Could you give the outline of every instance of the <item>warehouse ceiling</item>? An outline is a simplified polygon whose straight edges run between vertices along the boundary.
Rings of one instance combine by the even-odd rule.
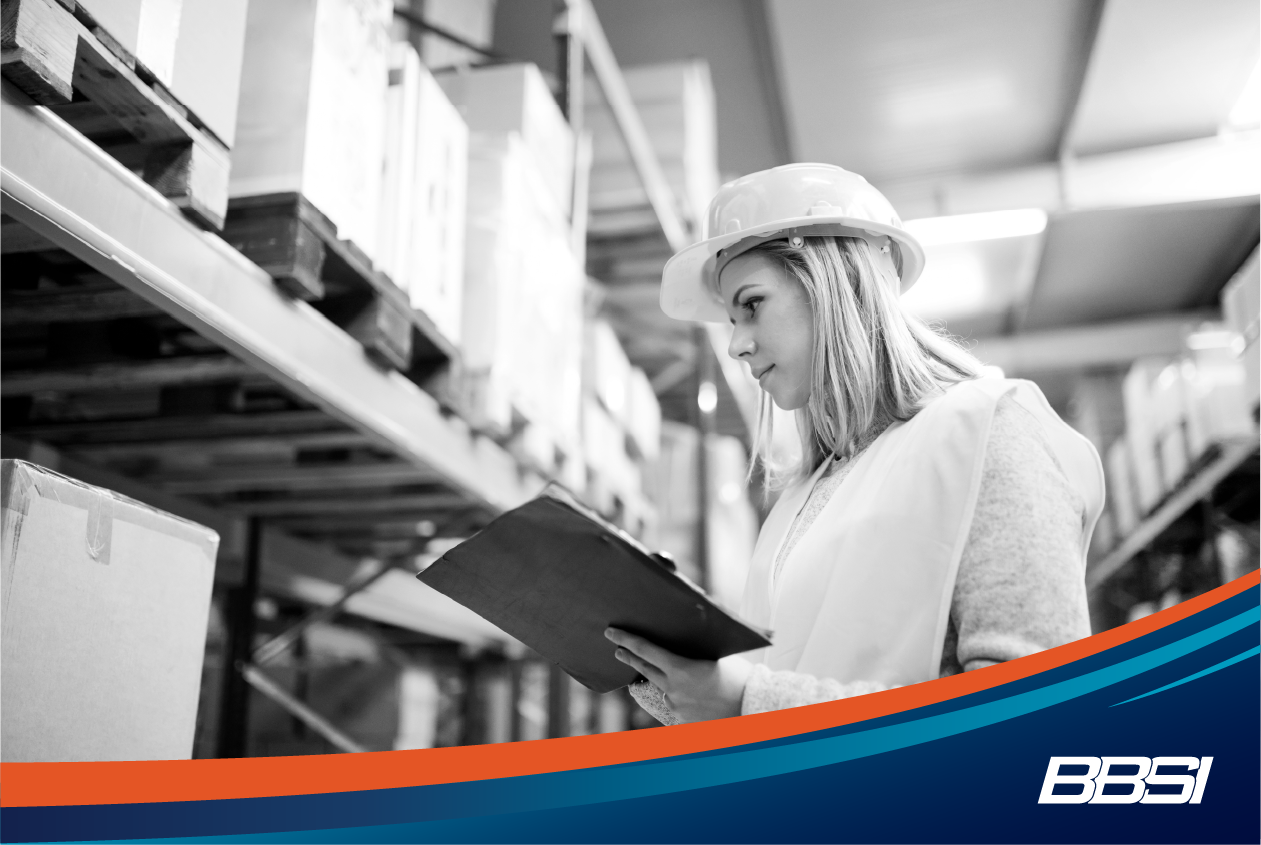
[[[929,269],[908,305],[965,339],[1018,338],[1023,334],[1212,306],[1218,291],[1257,244],[1261,149],[1255,112],[1232,125],[1232,111],[1258,63],[1261,22],[1254,0],[658,0],[593,0],[610,43],[623,66],[699,57],[710,62],[716,99],[720,167],[725,178],[792,161],[828,161],[863,174],[889,195],[905,219],[1037,207],[1047,211],[1046,230],[1014,238],[929,247]],[[666,390],[681,389],[673,404],[683,408],[688,380],[678,383],[670,352],[682,349],[687,335],[655,308],[655,289],[668,249],[642,232],[636,240],[593,248],[589,270],[609,287],[604,305],[633,354]],[[546,0],[500,0],[495,43],[510,55],[556,67]],[[1063,406],[1065,380],[1038,373],[1054,403]]]

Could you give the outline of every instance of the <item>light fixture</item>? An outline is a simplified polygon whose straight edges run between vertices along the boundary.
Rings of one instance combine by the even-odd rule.
[[[1231,110],[1222,129],[1228,131],[1255,128],[1261,125],[1261,59],[1259,59]]]
[[[925,247],[931,246],[999,239],[1039,234],[1046,229],[1047,217],[1045,210],[1032,208],[926,218],[906,221],[905,228]]]
[[[707,414],[711,413],[716,409],[717,403],[717,389],[713,382],[705,381],[700,384],[698,391],[697,398],[698,406],[701,412]]]

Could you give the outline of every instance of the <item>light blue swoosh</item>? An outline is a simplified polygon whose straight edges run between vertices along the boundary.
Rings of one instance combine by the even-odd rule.
[[[1176,681],[1142,694],[1110,706],[1117,706],[1144,698],[1167,690],[1216,672],[1255,655],[1261,654],[1261,645],[1247,651]]]

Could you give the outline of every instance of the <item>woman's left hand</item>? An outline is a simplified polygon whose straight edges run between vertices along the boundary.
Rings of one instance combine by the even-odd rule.
[[[620,647],[614,652],[617,659],[633,667],[665,693],[666,703],[682,722],[702,721],[740,715],[743,691],[752,666],[746,659],[734,655],[717,661],[688,659],[675,654],[642,638],[611,626],[604,635]]]

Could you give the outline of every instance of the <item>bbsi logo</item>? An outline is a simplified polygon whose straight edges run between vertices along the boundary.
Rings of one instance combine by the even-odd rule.
[[[1166,804],[1200,804],[1214,757],[1154,757],[1050,757],[1038,804]],[[1196,774],[1161,774],[1161,769],[1181,768]],[[1085,773],[1062,774],[1063,767],[1085,767]],[[1151,792],[1150,786],[1178,787],[1178,791]],[[1113,773],[1116,768],[1137,768],[1135,772],[1123,774]],[[1068,787],[1069,791],[1055,794],[1056,785]],[[1121,788],[1105,792],[1108,785]]]

